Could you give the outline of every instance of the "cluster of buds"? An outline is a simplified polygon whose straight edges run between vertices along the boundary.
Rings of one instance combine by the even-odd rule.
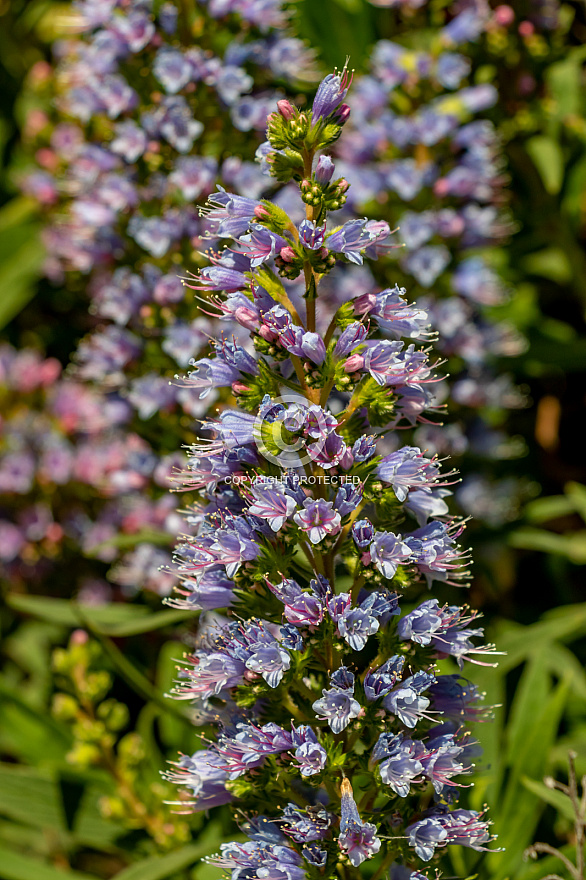
[[[484,814],[456,805],[478,750],[466,724],[487,717],[479,691],[461,674],[466,663],[486,663],[494,647],[477,643],[484,633],[470,609],[420,597],[425,588],[468,583],[468,553],[457,543],[465,524],[450,516],[446,501],[455,476],[415,446],[400,445],[398,428],[411,428],[431,416],[435,370],[419,341],[431,339],[426,311],[408,303],[405,290],[396,288],[356,296],[332,311],[321,310],[320,289],[328,270],[318,271],[312,259],[312,243],[326,247],[340,268],[383,254],[391,231],[386,223],[353,218],[337,228],[306,202],[305,219],[298,222],[267,202],[237,201],[220,193],[213,198],[208,218],[232,243],[187,285],[209,298],[220,316],[248,332],[250,338],[221,336],[213,357],[199,359],[183,382],[204,396],[214,387],[230,388],[240,406],[223,408],[201,426],[208,438],[191,446],[187,470],[177,479],[182,488],[199,494],[187,515],[194,534],[176,545],[175,568],[180,584],[170,606],[204,612],[173,694],[179,699],[196,701],[200,723],[217,727],[215,736],[191,755],[182,755],[167,777],[180,786],[179,810],[187,812],[231,804],[249,840],[224,844],[212,863],[238,877],[361,877],[363,862],[377,878],[388,871],[420,880],[423,866],[452,843],[484,851],[493,839]],[[297,148],[308,180],[337,135],[327,122],[346,94],[345,76],[333,74],[320,85],[310,118],[326,120]],[[284,248],[292,248],[303,265],[299,279],[285,284],[273,269]],[[299,115],[289,111],[279,124],[279,144],[297,139]]]
[[[65,758],[71,766],[85,773],[91,767],[106,771],[109,785],[99,802],[100,811],[105,818],[116,820],[130,831],[139,829],[148,835],[154,848],[163,850],[173,848],[187,839],[189,830],[185,822],[169,822],[168,811],[160,801],[167,793],[164,783],[152,772],[147,747],[141,735],[134,731],[122,735],[130,720],[127,706],[108,695],[113,685],[113,674],[106,668],[107,661],[102,647],[90,638],[85,630],[78,629],[73,632],[66,648],[56,648],[52,654],[55,681],[60,690],[53,695],[52,712],[54,719],[65,727],[65,732],[71,736],[71,747]]]

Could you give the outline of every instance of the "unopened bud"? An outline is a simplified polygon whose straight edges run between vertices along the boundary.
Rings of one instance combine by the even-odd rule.
[[[236,395],[244,394],[250,390],[248,386],[241,382],[236,381],[232,383],[232,392]]]
[[[280,255],[284,262],[288,263],[292,263],[296,258],[296,254],[293,248],[289,246],[286,246],[280,249]]]
[[[332,160],[329,156],[321,155],[318,161],[315,173],[315,180],[321,185],[328,184],[333,175],[335,167]]]
[[[350,114],[350,107],[346,104],[341,104],[337,109],[335,113],[336,122],[340,125],[345,124],[349,118]]]
[[[266,220],[270,218],[270,214],[264,206],[259,204],[255,207],[254,212],[255,217],[260,220]]]
[[[295,109],[291,103],[288,100],[284,99],[277,102],[277,106],[280,114],[285,120],[290,121],[295,115]]]

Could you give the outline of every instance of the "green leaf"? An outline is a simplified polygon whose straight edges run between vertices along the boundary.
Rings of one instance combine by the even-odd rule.
[[[180,622],[194,617],[194,612],[170,609],[152,613],[146,606],[117,603],[101,606],[82,605],[69,600],[38,596],[30,596],[18,594],[8,594],[7,604],[15,610],[50,622],[72,627],[91,625],[91,630],[115,637],[130,636],[140,634],[176,624]]]
[[[525,788],[535,794],[543,802],[549,804],[573,823],[576,819],[570,799],[560,791],[548,788],[544,783],[531,779],[526,776],[522,776],[521,782]]]
[[[542,135],[535,135],[526,142],[526,150],[533,161],[541,177],[544,187],[549,194],[554,195],[560,191],[562,185],[564,173],[564,158],[560,144],[552,138]]]
[[[535,651],[535,644],[532,639],[533,648],[535,652],[524,668],[520,682],[516,689],[507,729],[507,760],[512,765],[517,756],[523,749],[525,743],[531,735],[535,721],[548,697],[550,690],[551,678],[549,672],[547,657],[547,653],[540,644],[540,650]]]
[[[95,875],[91,875],[70,869],[62,870],[37,859],[18,854],[4,847],[0,847],[0,868],[2,880],[96,880]]]
[[[586,564],[586,529],[562,535],[530,527],[522,527],[509,534],[509,545],[519,549],[536,550],[566,557],[572,562],[578,565]]]
[[[574,505],[574,509],[577,511],[586,523],[586,486],[576,482],[569,482],[565,487],[565,493]]]
[[[0,300],[0,329],[7,325],[24,307],[35,294],[34,282],[39,278],[44,256],[43,250],[37,235],[35,234],[3,260],[0,266],[0,289],[2,293]]]
[[[523,259],[522,264],[523,269],[528,273],[532,275],[536,275],[550,279],[560,284],[565,284],[572,278],[572,270],[567,255],[559,248],[552,247],[541,250],[529,255]]]
[[[173,874],[197,863],[201,858],[214,852],[218,847],[221,840],[219,825],[213,823],[208,825],[205,833],[199,843],[187,845],[176,851],[164,856],[148,858],[134,864],[115,875],[114,880],[163,880]]]
[[[0,764],[0,813],[14,820],[40,828],[65,830],[64,816],[58,788],[50,772],[18,765]]]
[[[503,880],[508,877],[514,877],[522,865],[522,852],[532,841],[543,807],[542,802],[521,783],[523,776],[534,778],[545,775],[547,766],[568,696],[572,679],[572,675],[566,675],[532,719],[532,724],[525,740],[512,758],[505,792],[494,805],[495,830],[499,836],[499,845],[505,848],[505,853],[489,855],[487,861],[492,880]]]
[[[575,511],[575,505],[571,498],[564,496],[548,496],[531,501],[525,506],[524,511],[525,518],[532,523],[543,523],[564,516],[571,514]]]
[[[0,681],[0,693],[2,698],[0,702],[0,746],[5,753],[21,758],[32,763],[40,762],[61,761],[71,744],[70,736],[64,730],[51,716],[39,712],[38,708],[31,706],[17,693]]]
[[[103,606],[81,605],[69,600],[48,597],[16,594],[9,594],[6,598],[7,604],[13,609],[40,619],[70,627],[82,626],[85,619],[89,619],[95,627],[118,625],[135,621],[139,617],[149,614],[149,609],[144,606],[115,603]]]

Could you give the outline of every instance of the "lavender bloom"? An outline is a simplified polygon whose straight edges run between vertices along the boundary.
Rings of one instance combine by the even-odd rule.
[[[412,552],[408,544],[400,540],[398,536],[389,532],[376,532],[372,543],[370,546],[370,556],[379,572],[387,579],[392,579],[395,575],[399,565],[410,560],[412,556]]]
[[[315,171],[315,176],[316,180],[320,185],[324,185],[328,184],[333,176],[335,165],[329,156],[321,155],[319,158]]]
[[[418,447],[402,447],[401,449],[384,457],[377,467],[377,474],[382,480],[392,486],[398,500],[404,503],[410,490],[417,488],[428,488],[437,481],[439,468],[437,462],[425,458]]]
[[[299,233],[300,243],[305,247],[311,250],[318,250],[323,246],[325,235],[325,227],[317,227],[312,221],[304,220],[299,227]]]
[[[389,864],[402,815],[417,818],[402,837],[427,858],[439,846],[461,840],[480,846],[486,841],[479,819],[442,806],[423,814],[416,786],[430,784],[441,803],[452,803],[459,776],[469,772],[470,739],[454,719],[478,717],[477,697],[458,681],[435,675],[434,654],[451,654],[461,661],[475,651],[467,611],[431,602],[401,617],[398,594],[415,577],[464,579],[464,554],[454,542],[463,526],[435,521],[406,536],[398,528],[412,493],[414,511],[426,521],[426,510],[443,509],[438,458],[425,458],[418,447],[409,446],[383,454],[377,443],[378,429],[414,423],[436,404],[426,384],[435,380],[426,350],[388,335],[429,338],[428,310],[408,305],[401,289],[349,297],[356,285],[346,278],[343,300],[313,302],[329,284],[339,294],[320,236],[327,227],[328,188],[300,183],[310,221],[289,212],[288,201],[232,204],[224,192],[215,195],[216,226],[236,220],[239,229],[234,246],[210,257],[211,266],[200,270],[194,289],[225,294],[209,298],[216,311],[250,333],[255,355],[244,341],[219,338],[210,357],[198,358],[184,388],[229,385],[240,407],[221,407],[217,418],[202,422],[211,439],[192,446],[182,485],[199,493],[198,503],[186,515],[194,534],[183,538],[174,558],[184,604],[201,604],[202,586],[210,584],[209,607],[230,606],[229,618],[204,618],[179,679],[176,696],[203,701],[202,711],[222,727],[210,745],[218,768],[229,776],[224,790],[239,793],[252,814],[245,843],[226,844],[215,864],[233,873],[296,880],[334,863],[336,846],[355,868],[381,851],[379,867]],[[320,93],[312,122],[283,97],[268,122],[271,156],[273,176],[286,183],[298,161],[292,147],[297,145],[312,169],[318,150],[337,139],[347,112],[324,104],[329,79]],[[358,263],[388,230],[386,223],[350,220],[324,241]],[[260,781],[265,803],[278,803],[283,790],[304,794],[307,810],[290,805],[270,818],[258,814]],[[360,817],[349,778],[368,769],[374,791],[362,800]],[[422,187],[440,179],[431,163],[417,169]],[[398,51],[389,59],[396,75],[411,63],[406,52]],[[341,768],[340,792],[328,781],[326,813],[322,778]],[[417,54],[417,75],[433,70],[435,58]],[[366,269],[357,276],[368,292],[375,283]],[[398,726],[412,730],[420,723],[420,739],[397,733]],[[233,9],[237,0],[212,0],[215,9]],[[458,225],[452,216],[442,215],[442,229]],[[246,49],[235,47],[230,60],[240,62]],[[364,503],[373,521],[357,520]],[[378,586],[385,579],[395,581],[396,592]],[[328,162],[319,171],[329,181]],[[437,229],[435,214],[425,221]],[[406,805],[397,814],[397,797]]]
[[[317,715],[327,720],[331,730],[335,733],[339,733],[345,729],[353,718],[357,718],[361,710],[360,704],[353,696],[353,685],[349,688],[336,686],[322,691],[322,698],[314,702],[312,708]]]
[[[370,701],[374,701],[388,694],[395,685],[402,672],[405,661],[405,656],[394,655],[381,666],[373,671],[368,672],[364,679],[363,685],[366,697]]]
[[[312,108],[312,120],[315,122],[322,118],[326,118],[332,114],[339,106],[346,96],[351,80],[345,67],[341,75],[335,74],[328,74],[320,84],[316,93]]]
[[[415,727],[419,719],[423,716],[430,703],[430,698],[422,695],[436,680],[434,675],[422,671],[404,680],[399,686],[385,697],[383,704],[387,710],[393,714],[397,715],[403,724],[411,729]]]
[[[187,806],[192,811],[208,810],[213,807],[230,802],[233,796],[224,788],[229,775],[220,768],[217,754],[212,750],[202,750],[195,752],[192,756],[182,755],[179,761],[173,764],[174,769],[165,774],[166,779],[184,787],[192,793],[193,801],[179,802],[182,806]]]
[[[357,867],[366,859],[370,858],[380,850],[381,842],[376,835],[376,826],[370,823],[364,823],[361,819],[353,797],[352,788],[348,780],[344,779],[342,783],[341,817],[338,844],[341,850],[347,854],[352,864]]]
[[[362,251],[374,244],[385,240],[391,234],[388,224],[365,219],[361,220],[357,219],[349,221],[337,231],[333,233],[326,238],[327,247],[332,251],[343,254],[353,263],[362,265],[363,261]]]
[[[265,483],[258,481],[252,487],[254,502],[249,508],[249,514],[257,516],[267,520],[273,531],[278,532],[296,508],[295,499],[285,493],[281,485],[277,483]]]
[[[308,497],[304,503],[304,510],[294,515],[293,519],[302,531],[307,533],[308,537],[312,544],[318,544],[327,536],[337,534],[340,530],[341,517],[339,513],[333,509],[333,503],[319,499],[315,500]]]
[[[422,744],[405,738],[401,734],[395,735],[381,734],[373,750],[372,755],[372,760],[381,760],[379,770],[382,781],[387,785],[398,795],[404,798],[408,797],[412,783],[421,782],[424,769],[421,757],[424,752]]]

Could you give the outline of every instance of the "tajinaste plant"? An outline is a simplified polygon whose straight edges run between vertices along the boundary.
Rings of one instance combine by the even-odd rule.
[[[181,786],[184,812],[232,803],[249,840],[224,844],[212,862],[233,877],[360,877],[362,862],[376,860],[368,875],[379,879],[394,865],[399,876],[422,877],[418,869],[451,843],[483,851],[493,839],[484,814],[456,806],[459,791],[472,769],[476,746],[465,725],[486,715],[478,690],[460,674],[466,661],[481,662],[494,648],[475,643],[482,634],[474,611],[428,598],[414,606],[420,583],[466,585],[468,555],[457,543],[465,525],[449,516],[445,499],[455,475],[411,445],[380,455],[380,436],[425,420],[435,377],[425,343],[430,331],[427,313],[409,304],[404,289],[386,289],[364,302],[359,293],[319,321],[328,329],[317,333],[321,281],[334,265],[373,259],[388,246],[389,225],[357,218],[335,228],[328,224],[328,210],[339,208],[349,185],[324,151],[338,139],[351,110],[344,102],[350,81],[346,70],[323,79],[310,109],[302,113],[284,99],[268,120],[268,145],[263,154],[277,180],[297,182],[307,217],[297,224],[275,203],[230,197],[221,191],[211,199],[208,219],[237,240],[187,283],[203,297],[210,296],[219,314],[249,330],[249,341],[241,344],[224,335],[217,340],[215,356],[197,361],[184,382],[204,395],[212,386],[230,387],[239,404],[202,423],[210,438],[191,447],[188,468],[179,480],[185,489],[200,491],[200,500],[187,514],[196,536],[182,539],[176,549],[176,569],[182,584],[169,605],[207,612],[180,674],[175,697],[197,701],[202,723],[217,725],[217,735],[191,756],[183,755],[168,776]],[[302,297],[288,280],[303,278]]]
[[[519,515],[519,503],[527,487],[510,475],[501,460],[514,459],[526,451],[521,439],[506,437],[507,410],[524,405],[523,395],[497,361],[519,355],[526,345],[518,332],[502,316],[502,307],[510,297],[498,269],[502,261],[498,248],[512,229],[505,208],[505,161],[497,131],[490,118],[499,94],[493,83],[477,77],[477,43],[497,26],[499,15],[483,0],[445,5],[440,12],[426,2],[406,5],[386,14],[392,25],[393,40],[380,40],[373,49],[369,72],[355,83],[360,96],[348,134],[337,151],[340,173],[354,175],[354,184],[348,196],[349,208],[396,225],[403,247],[387,274],[375,271],[376,284],[386,284],[389,276],[408,287],[419,305],[428,312],[439,335],[437,348],[448,360],[449,385],[440,392],[452,398],[450,428],[422,427],[417,433],[417,444],[435,452],[460,457],[464,479],[458,491],[458,503],[468,513],[494,527]],[[361,269],[362,283],[368,284],[367,274]]]
[[[168,380],[208,347],[209,333],[217,332],[192,299],[186,302],[177,267],[203,250],[207,224],[197,210],[219,181],[227,189],[259,196],[276,183],[267,179],[252,160],[269,110],[291,82],[313,72],[312,55],[290,31],[284,0],[234,0],[193,4],[144,0],[78,0],[69,9],[67,38],[55,43],[56,67],[38,64],[29,78],[37,107],[30,113],[24,136],[40,167],[24,181],[23,188],[41,204],[45,218],[46,274],[73,294],[82,307],[78,333],[92,330],[80,341],[69,368],[79,392],[102,400],[101,408],[124,413],[124,424],[117,432],[107,419],[101,433],[69,445],[69,457],[85,459],[84,483],[94,489],[82,520],[58,522],[80,552],[112,565],[109,576],[126,594],[146,589],[168,594],[173,578],[159,569],[171,562],[169,550],[177,524],[168,490],[167,473],[186,461],[178,447],[194,438],[187,426],[210,406],[215,392],[205,400]],[[54,491],[50,474],[44,502],[58,519],[57,493],[76,496],[77,471],[73,465]],[[17,519],[13,495],[5,499],[6,519]],[[104,473],[116,475],[116,485],[104,492]],[[11,568],[20,568],[31,568],[17,553]],[[116,503],[102,503],[104,495],[115,496]],[[103,580],[100,595],[106,595],[109,587]],[[224,155],[231,130],[230,156]],[[128,455],[121,461],[123,448],[130,446]],[[0,475],[4,467],[0,445]],[[158,456],[152,451],[156,436]]]

